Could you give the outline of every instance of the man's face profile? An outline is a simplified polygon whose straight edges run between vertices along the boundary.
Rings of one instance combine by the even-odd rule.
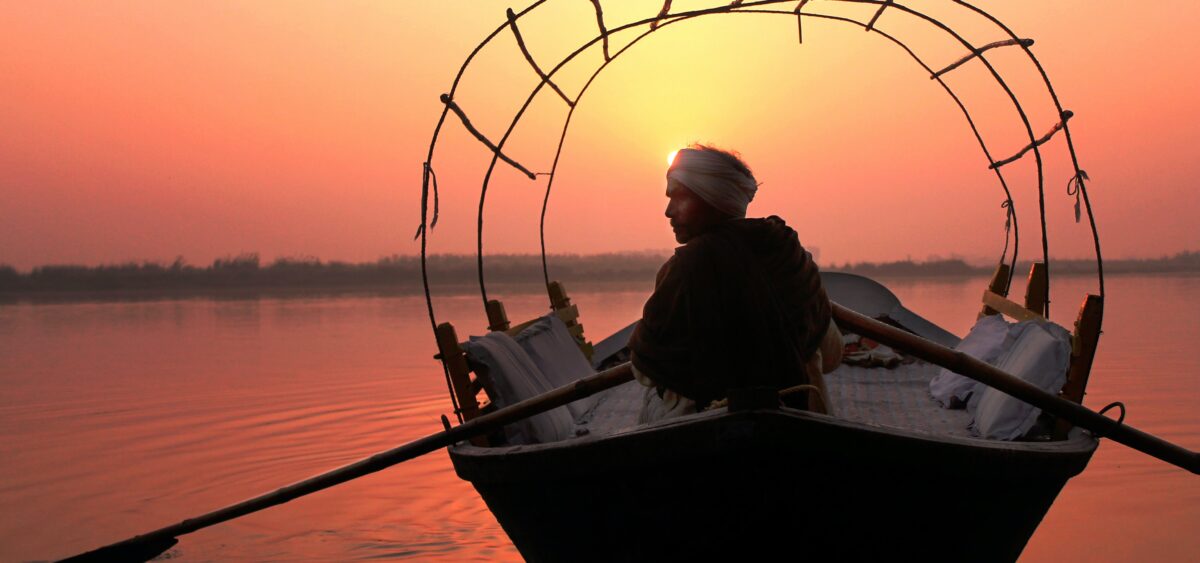
[[[685,245],[690,239],[703,232],[713,225],[728,218],[710,205],[685,186],[677,183],[666,192],[669,201],[664,214],[668,217],[677,242]]]

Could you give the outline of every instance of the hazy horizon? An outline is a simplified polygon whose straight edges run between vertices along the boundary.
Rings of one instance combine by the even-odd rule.
[[[182,265],[202,268],[211,266],[215,262],[250,255],[256,256],[264,267],[274,263],[289,262],[296,263],[313,262],[325,265],[340,264],[361,265],[378,263],[393,260],[416,260],[420,254],[398,254],[382,255],[374,259],[360,260],[327,259],[312,254],[282,255],[266,258],[255,252],[222,253],[209,260],[193,261],[180,254],[169,258],[135,258],[105,262],[88,263],[74,262],[44,262],[22,267],[0,260],[0,267],[11,267],[21,272],[28,272],[36,268],[55,267],[74,267],[97,268],[149,264],[169,266],[178,260]],[[991,266],[997,263],[997,257],[949,255],[929,255],[922,257],[905,256],[878,260],[825,261],[820,259],[819,249],[810,249],[821,266],[838,265],[856,265],[902,263],[922,264],[947,261],[961,261],[973,267]],[[657,249],[624,250],[607,252],[547,253],[547,260],[569,257],[591,258],[606,257],[649,256],[668,258],[674,251],[674,247]],[[1200,253],[1200,249],[1194,250],[1186,249],[1175,253],[1138,256],[1104,256],[1105,262],[1166,260]],[[531,253],[496,252],[484,254],[485,259],[522,258],[538,258],[541,254]],[[1094,261],[1094,255],[1074,256],[1052,256],[1051,261],[1078,262]],[[476,258],[476,253],[460,252],[430,253],[428,257]],[[1017,260],[1022,263],[1041,260],[1040,254],[1033,256],[1020,255]]]
[[[22,272],[0,264],[0,297],[92,298],[107,295],[194,295],[231,292],[254,295],[263,293],[316,291],[333,293],[365,291],[415,292],[426,279],[430,287],[451,292],[478,285],[480,272],[476,256],[465,254],[439,254],[430,256],[425,271],[417,256],[391,256],[368,262],[323,262],[315,257],[288,257],[266,262],[253,252],[214,260],[210,265],[189,264],[181,257],[169,264],[162,262],[140,262],[94,266],[72,265],[47,265]],[[547,256],[546,263],[536,254],[501,254],[485,256],[483,276],[488,285],[539,288],[547,278],[583,287],[644,287],[654,280],[668,256],[657,252],[622,252],[598,254],[568,254]],[[995,271],[995,261],[972,264],[958,258],[943,258],[920,261],[905,260],[882,262],[830,263],[820,264],[822,272],[847,272],[879,280],[896,279],[988,277]],[[1193,275],[1200,272],[1200,252],[1185,252],[1163,258],[1105,261],[1105,272],[1116,275],[1139,274]],[[1094,276],[1099,272],[1094,260],[1055,259],[1049,271],[1056,276]],[[1015,264],[1018,272],[1028,271],[1032,260],[1024,259]]]

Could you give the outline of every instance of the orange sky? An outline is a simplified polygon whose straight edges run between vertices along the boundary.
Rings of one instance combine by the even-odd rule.
[[[241,251],[359,261],[418,251],[410,237],[418,221],[420,169],[444,93],[468,51],[505,17],[502,2],[146,2],[5,2],[0,12],[0,261],[25,269],[41,263],[95,263],[182,257],[197,265]],[[662,214],[665,155],[688,141],[708,141],[742,151],[763,185],[750,215],[780,214],[829,262],[944,256],[996,257],[1003,245],[1000,189],[956,106],[903,52],[876,36],[836,23],[807,21],[805,45],[797,45],[794,18],[731,14],[674,25],[642,42],[604,72],[584,97],[567,137],[548,223],[550,252],[589,252],[669,248],[673,241]],[[1022,35],[1031,37],[1068,110],[1082,165],[1089,174],[1106,256],[1153,256],[1200,248],[1200,197],[1193,188],[1200,166],[1191,154],[1200,136],[1200,85],[1191,74],[1200,39],[1190,28],[1200,9],[1193,1],[1153,2],[1122,11],[1085,1],[979,2]],[[435,160],[442,188],[442,222],[433,233],[432,251],[465,252],[474,248],[475,199],[489,155],[451,120]],[[485,133],[497,139],[536,78],[506,33],[466,76],[458,100]],[[497,170],[486,216],[486,248],[498,252],[536,252],[538,211],[545,178],[530,182],[505,167]],[[595,33],[594,12],[585,0],[551,0],[540,17],[521,21],[530,48],[545,68]],[[996,157],[1008,156],[1023,144],[1014,112],[975,62],[949,76],[981,121]],[[566,107],[552,92],[544,92],[512,139],[511,154],[536,171],[548,170]],[[1091,252],[1087,231],[1073,223],[1062,144],[1055,143],[1046,174],[1053,254],[1079,258]],[[1054,121],[1023,60],[995,50],[997,64],[1031,106],[1035,133],[1042,134]],[[878,27],[909,38],[935,68],[961,54],[900,13],[888,12]],[[1036,253],[1036,198],[1027,162],[1011,169],[1029,257]],[[609,26],[656,14],[656,3],[609,2]],[[558,80],[572,94],[600,58],[593,49]],[[869,19],[871,8],[821,1],[805,8]],[[676,1],[675,12],[717,3]],[[972,34],[979,45],[1001,38],[992,32]],[[948,23],[976,33],[970,20],[950,18]]]

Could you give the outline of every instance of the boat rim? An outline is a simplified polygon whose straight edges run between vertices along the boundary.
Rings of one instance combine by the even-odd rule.
[[[1004,441],[970,437],[953,436],[844,419],[835,416],[787,407],[731,411],[726,406],[708,411],[632,426],[603,434],[588,434],[556,442],[485,447],[473,445],[466,441],[447,447],[451,454],[476,457],[515,456],[571,447],[583,447],[643,435],[651,434],[678,427],[683,427],[706,421],[718,422],[724,419],[734,420],[743,416],[782,416],[796,420],[825,425],[844,430],[875,433],[906,440],[917,440],[986,451],[1020,453],[1085,453],[1097,449],[1100,440],[1091,433],[1078,427],[1073,428],[1065,440],[1033,441]]]

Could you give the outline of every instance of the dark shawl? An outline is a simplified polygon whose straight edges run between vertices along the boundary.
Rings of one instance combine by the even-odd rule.
[[[815,263],[799,242],[796,232],[776,216],[761,219],[738,219],[722,223],[678,248],[658,274],[655,291],[645,305],[643,316],[629,341],[634,365],[658,384],[696,401],[702,409],[711,401],[726,397],[730,388],[769,386],[780,389],[807,382],[805,365],[819,344],[831,320],[831,308]]]

